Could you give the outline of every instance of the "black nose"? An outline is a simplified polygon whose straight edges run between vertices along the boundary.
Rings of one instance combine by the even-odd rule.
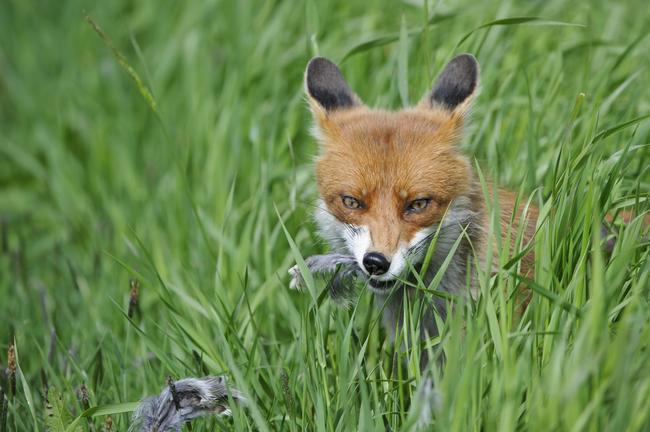
[[[375,252],[366,253],[363,259],[363,265],[368,272],[372,275],[381,275],[387,272],[390,266],[390,263],[383,254]]]

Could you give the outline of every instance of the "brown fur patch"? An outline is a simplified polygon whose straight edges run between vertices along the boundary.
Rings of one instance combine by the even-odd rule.
[[[410,109],[398,112],[374,111],[363,107],[330,114],[322,128],[322,154],[317,161],[316,171],[319,190],[331,211],[343,222],[369,227],[374,248],[390,256],[401,243],[409,243],[417,231],[440,221],[449,203],[457,196],[467,194],[471,183],[472,173],[468,160],[456,150],[455,145],[458,133],[453,116],[437,110]],[[408,203],[421,198],[431,199],[429,206],[421,212],[405,212]],[[340,200],[343,195],[353,196],[362,202],[363,209],[347,209]]]

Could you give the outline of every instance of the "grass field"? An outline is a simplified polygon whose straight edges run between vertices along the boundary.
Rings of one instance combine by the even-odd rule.
[[[537,269],[530,308],[517,320],[507,294],[518,285],[507,251],[501,254],[501,273],[481,276],[482,295],[477,302],[460,302],[436,343],[446,356],[444,367],[434,369],[441,406],[432,416],[435,431],[650,431],[650,248],[640,218],[615,228],[619,235],[612,255],[601,252],[599,234],[603,217],[627,207],[639,215],[650,210],[650,119],[650,72],[648,66],[650,16],[645,1],[394,1],[229,1],[179,2],[150,0],[109,2],[5,0],[0,3],[0,369],[6,370],[10,345],[17,351],[16,388],[12,391],[12,373],[0,373],[6,408],[0,430],[46,430],[44,388],[55,388],[74,417],[85,411],[77,393],[86,385],[89,406],[107,406],[116,432],[128,428],[130,403],[160,391],[168,378],[222,374],[249,397],[247,408],[233,407],[233,417],[195,421],[191,430],[413,430],[415,409],[408,411],[421,379],[416,360],[419,344],[395,351],[381,327],[369,293],[361,293],[353,308],[339,308],[322,295],[326,283],[316,280],[316,295],[289,291],[287,270],[296,260],[289,238],[304,256],[326,250],[310,218],[316,195],[311,163],[318,148],[309,134],[311,120],[303,94],[302,80],[305,63],[317,53],[337,61],[353,88],[369,105],[396,108],[419,101],[445,63],[457,52],[473,52],[481,64],[481,89],[462,146],[487,176],[530,197],[544,212],[535,243]],[[138,307],[131,321],[127,317],[131,279],[140,283]],[[105,427],[107,415],[96,415],[78,422],[82,430]],[[104,39],[85,18],[87,14],[104,31]]]

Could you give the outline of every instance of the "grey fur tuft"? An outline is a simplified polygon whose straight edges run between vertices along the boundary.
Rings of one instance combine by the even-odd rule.
[[[246,400],[238,390],[228,387],[225,376],[208,376],[203,378],[187,378],[176,381],[164,388],[158,396],[149,397],[143,400],[134,413],[132,423],[129,429],[130,432],[163,432],[167,431],[180,432],[183,424],[196,418],[208,415],[230,415],[230,410],[228,404],[228,394],[235,402],[242,402]]]
[[[310,256],[305,259],[305,263],[310,272],[314,274],[321,275],[333,274],[328,284],[329,296],[336,302],[342,305],[349,305],[356,292],[355,278],[360,271],[354,256],[337,253],[332,253],[328,254]],[[288,270],[292,278],[289,287],[299,289],[304,285],[304,281],[297,265]]]

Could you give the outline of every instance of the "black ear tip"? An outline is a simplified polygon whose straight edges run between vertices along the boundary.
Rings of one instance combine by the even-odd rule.
[[[470,54],[461,54],[452,59],[446,66],[440,75],[434,88],[431,94],[431,102],[443,105],[449,109],[453,109],[468,98],[475,90],[478,84],[479,68],[478,62],[474,56]]]
[[[478,76],[478,68],[479,70],[478,61],[472,54],[461,54],[453,59],[458,62],[462,68],[470,72],[474,75]]]
[[[309,62],[306,69],[306,74],[305,76],[307,87],[310,93],[317,87],[325,85],[327,82],[331,81],[338,82],[343,79],[340,71],[336,64],[324,57],[314,57]]]
[[[328,111],[344,107],[349,107],[355,105],[355,98],[353,93],[347,84],[341,72],[335,63],[323,57],[315,57],[309,61],[306,69],[305,78],[306,87],[309,95]]]
[[[306,72],[308,76],[320,71],[329,70],[335,69],[334,70],[338,71],[338,67],[334,63],[328,59],[324,57],[313,57],[309,62],[307,66]]]
[[[460,54],[450,61],[455,62],[453,61],[462,62],[464,65],[478,68],[478,62],[474,55],[473,55],[469,53],[462,53],[464,54]]]
[[[478,80],[478,62],[474,56],[470,54],[461,54],[461,55],[454,57],[449,63],[445,69],[450,68],[450,71],[454,73],[460,79],[466,82],[471,88],[476,87]]]

